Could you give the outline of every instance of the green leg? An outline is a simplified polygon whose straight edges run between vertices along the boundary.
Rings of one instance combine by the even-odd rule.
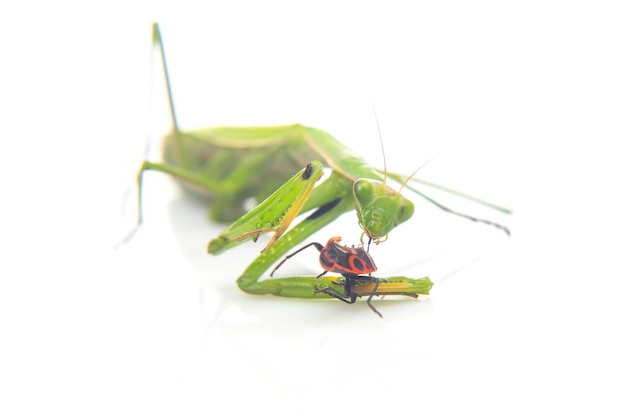
[[[258,167],[264,165],[272,157],[271,153],[264,154],[260,152],[251,152],[238,161],[236,168],[226,176],[207,175],[207,173],[197,173],[190,169],[162,162],[143,161],[137,176],[138,197],[138,209],[136,226],[122,242],[128,241],[134,234],[142,223],[142,215],[143,211],[142,196],[144,173],[150,170],[165,173],[175,178],[185,187],[198,194],[213,197],[211,208],[211,219],[218,221],[230,221],[244,214],[243,207],[243,201],[249,196],[245,189],[252,180],[258,176],[257,171]],[[242,169],[238,167],[247,167],[247,169]]]
[[[259,281],[263,273],[267,271],[273,264],[279,260],[290,250],[312,234],[333,221],[342,214],[354,208],[352,199],[345,194],[337,197],[336,203],[331,202],[314,212],[295,226],[283,236],[272,246],[258,257],[244,272],[237,281],[239,286],[243,291],[253,294],[270,294],[287,297],[308,298],[320,298],[329,297],[325,294],[313,294],[316,283],[315,277],[296,277],[271,279]],[[323,283],[327,280],[329,285],[337,278],[321,277],[317,283]]]
[[[214,186],[216,185],[212,180],[192,172],[186,169],[164,163],[157,163],[148,161],[144,161],[137,176],[138,196],[138,217],[136,229],[141,225],[142,221],[143,206],[142,203],[143,177],[145,171],[152,170],[168,174],[184,182],[197,189],[211,190],[215,190]]]

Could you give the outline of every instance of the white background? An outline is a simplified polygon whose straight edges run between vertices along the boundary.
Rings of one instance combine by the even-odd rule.
[[[405,2],[376,2],[205,2],[201,5],[183,2],[24,3],[0,7],[0,111],[2,127],[0,270],[0,414],[16,416],[62,412],[66,415],[287,415],[523,415],[623,415],[626,370],[624,334],[624,152],[626,97],[625,17],[617,2]],[[135,201],[132,186],[151,130],[168,129],[168,120],[158,72],[150,89],[150,24],[158,20],[162,25],[180,123],[185,128],[219,125],[266,125],[299,122],[327,130],[376,166],[383,164],[372,104],[379,118],[389,169],[407,173],[437,155],[418,175],[513,208],[514,216],[498,216],[486,209],[477,212],[511,226],[511,238],[492,228],[449,216],[414,197],[417,215],[372,252],[381,275],[431,276],[436,284],[427,300],[375,300],[385,319],[380,319],[363,303],[352,304],[249,296],[238,289],[234,281],[262,246],[249,243],[217,258],[205,254],[205,244],[225,226],[208,222],[205,207],[187,199],[172,180],[158,173],[146,174],[145,223],[131,242],[114,252],[111,247],[132,227]],[[352,214],[315,236],[322,242],[336,233],[355,244],[360,233]],[[291,272],[317,274],[319,269],[314,251],[292,260]],[[463,201],[445,199],[456,208],[465,208]]]

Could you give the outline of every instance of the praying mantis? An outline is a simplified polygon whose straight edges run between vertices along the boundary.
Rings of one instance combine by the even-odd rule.
[[[302,298],[328,298],[347,286],[343,278],[322,276],[301,276],[261,279],[264,273],[290,250],[314,233],[331,223],[344,213],[354,210],[363,233],[361,237],[377,244],[386,240],[392,230],[412,217],[415,205],[400,193],[405,188],[450,213],[495,226],[508,234],[508,229],[500,224],[454,211],[440,204],[415,188],[413,184],[423,184],[471,199],[501,212],[510,213],[506,209],[421,180],[372,167],[362,158],[325,131],[299,124],[263,127],[221,127],[182,131],[177,123],[162,37],[158,23],[154,23],[152,29],[152,44],[161,55],[173,130],[164,137],[163,162],[143,161],[137,177],[138,191],[138,219],[133,234],[142,221],[141,192],[144,174],[148,171],[157,171],[173,176],[185,189],[211,198],[210,216],[214,221],[233,223],[208,244],[208,253],[216,255],[270,231],[273,235],[260,254],[245,270],[236,282],[246,293]],[[375,288],[371,282],[353,282],[348,296],[399,294],[413,296],[428,294],[433,282],[427,277],[417,279],[401,277],[379,278]],[[250,198],[262,202],[247,213],[244,208],[244,202]],[[389,186],[388,179],[402,183],[400,191]],[[307,217],[290,228],[295,218],[306,213]],[[324,173],[324,168],[331,171],[327,179],[317,185]]]

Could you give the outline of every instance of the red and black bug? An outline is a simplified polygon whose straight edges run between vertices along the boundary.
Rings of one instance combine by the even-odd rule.
[[[376,271],[377,269],[373,260],[363,247],[350,247],[339,244],[341,237],[331,237],[325,246],[317,242],[313,242],[308,244],[286,256],[274,269],[269,276],[273,276],[275,272],[282,264],[295,255],[311,246],[315,246],[320,253],[319,261],[324,271],[316,277],[318,278],[329,272],[339,273],[343,275],[357,276],[361,274],[369,274]]]
[[[376,266],[372,258],[362,246],[356,247],[350,247],[339,244],[341,237],[331,237],[325,246],[317,242],[313,242],[306,245],[285,257],[274,269],[270,275],[272,277],[275,271],[285,262],[289,259],[310,246],[314,246],[320,253],[319,259],[320,265],[325,270],[316,277],[318,278],[329,272],[333,272],[338,273],[344,276],[343,290],[343,294],[334,288],[328,287],[314,291],[324,293],[350,304],[354,303],[359,295],[364,295],[353,291],[353,287],[361,283],[367,283],[374,284],[373,289],[369,295],[367,303],[372,310],[381,317],[383,316],[375,309],[371,303],[371,299],[375,295],[379,285],[379,279],[368,275],[377,270]]]

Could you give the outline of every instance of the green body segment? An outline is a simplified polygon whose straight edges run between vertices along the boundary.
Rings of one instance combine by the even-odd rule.
[[[261,202],[269,196],[309,162],[319,159],[315,153],[302,146],[302,141],[298,141],[298,126],[278,126],[274,127],[220,128],[203,129],[187,132],[173,132],[164,138],[164,160],[166,165],[178,168],[201,178],[178,177],[184,187],[196,193],[211,199],[211,220],[227,223],[234,221],[245,214],[244,204],[250,197]]]
[[[341,180],[350,182],[350,193],[344,197],[352,199],[361,227],[368,236],[377,240],[385,237],[395,227],[410,218],[413,212],[413,206],[411,202],[385,183],[379,171],[368,165],[364,159],[343,145],[327,132],[296,124],[286,126],[264,127],[230,127],[205,129],[189,132],[173,132],[165,138],[164,163],[144,165],[143,170],[151,169],[165,172],[177,178],[186,189],[211,198],[211,218],[216,221],[241,223],[241,217],[246,215],[244,204],[250,197],[261,202],[291,179],[294,173],[311,161],[318,160],[335,174],[329,181]],[[329,195],[327,189],[336,188],[332,183],[317,188],[308,196],[311,200],[304,199],[303,212],[319,206],[336,196]],[[294,191],[291,198],[299,201],[300,195]],[[359,190],[367,189],[368,193],[360,198]],[[284,199],[288,194],[282,193]]]

